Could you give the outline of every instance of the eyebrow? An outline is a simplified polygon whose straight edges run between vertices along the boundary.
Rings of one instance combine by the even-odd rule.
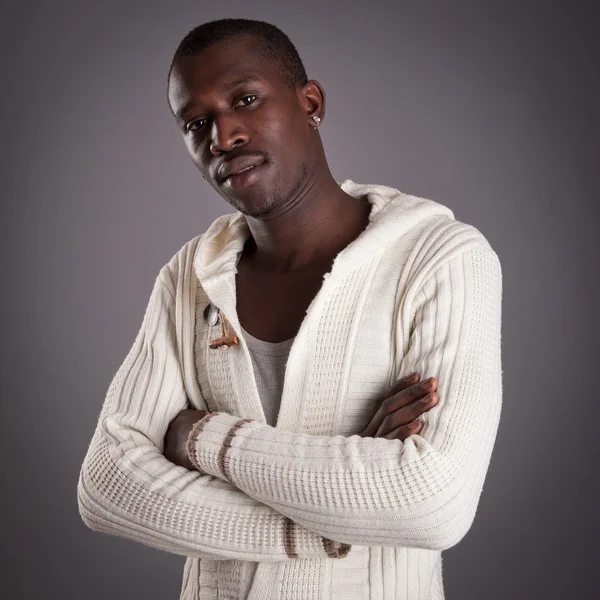
[[[225,91],[228,91],[239,85],[253,82],[257,82],[261,81],[260,77],[253,75],[249,75],[236,79],[225,84],[222,89]]]
[[[261,78],[257,76],[253,75],[247,75],[233,80],[228,82],[222,86],[222,90],[226,92],[231,90],[240,85],[250,83],[256,82],[260,82]],[[176,117],[182,120],[185,113],[195,104],[193,101],[188,102],[176,112]]]

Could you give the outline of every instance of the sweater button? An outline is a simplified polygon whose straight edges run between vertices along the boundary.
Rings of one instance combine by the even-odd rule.
[[[218,316],[219,310],[213,303],[209,303],[204,310],[204,317],[208,324],[212,326],[216,325],[218,321]]]

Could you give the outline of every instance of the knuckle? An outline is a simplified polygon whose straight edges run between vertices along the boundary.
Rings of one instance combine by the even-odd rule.
[[[409,421],[415,418],[424,412],[428,411],[428,403],[421,402],[420,400],[416,400],[406,407],[406,411]]]
[[[377,411],[379,414],[388,412],[391,404],[395,395],[391,395],[393,396],[389,396],[383,400],[378,411]]]
[[[412,387],[410,391],[409,392],[410,400],[412,401],[420,398],[426,395],[429,391],[429,389],[421,387],[420,384],[419,385]]]
[[[431,383],[428,383],[423,386],[422,384],[418,383],[418,384],[413,386],[413,388],[412,393],[416,396],[422,396],[428,393],[431,388]]]
[[[386,430],[392,427],[393,427],[393,415],[387,415],[382,421],[380,428],[384,430]]]
[[[419,402],[415,402],[415,409],[420,411],[421,410],[427,410],[432,400],[432,394],[430,393],[428,394],[427,394],[421,398]]]
[[[393,390],[395,391],[399,391],[405,389],[410,386],[411,382],[404,379],[402,379],[394,386]]]
[[[413,386],[406,389],[399,393],[395,397],[395,404],[401,408],[406,406],[413,401],[414,397],[414,392],[411,391]]]

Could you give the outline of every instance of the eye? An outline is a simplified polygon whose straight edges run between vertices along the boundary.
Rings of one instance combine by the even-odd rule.
[[[186,132],[195,131],[199,129],[205,124],[206,120],[207,119],[198,119],[194,121],[192,121],[186,125]]]
[[[251,104],[258,97],[255,95],[247,95],[240,98],[240,99],[235,106],[237,107],[240,106],[247,106]]]

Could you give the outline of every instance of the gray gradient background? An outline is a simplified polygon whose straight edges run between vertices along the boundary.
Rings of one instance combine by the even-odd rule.
[[[2,460],[2,596],[7,598],[178,599],[184,558],[88,530],[79,518],[76,501],[76,480],[110,380],[134,341],[157,272],[186,241],[205,230],[216,216],[232,210],[200,177],[190,161],[166,104],[166,72],[177,43],[195,25],[214,18],[238,16],[268,20],[280,26],[298,47],[310,77],[321,81],[327,93],[327,112],[320,130],[334,177],[388,185],[450,205],[458,219],[479,227],[500,256],[504,277],[503,322],[504,408],[497,441],[474,526],[461,543],[443,554],[447,599],[600,598],[598,579],[598,397],[596,379],[598,357],[598,288],[599,46],[593,3],[514,2],[358,3],[343,9],[306,1],[297,4],[174,2],[38,2],[4,3],[2,18],[2,84],[3,290],[1,454]]]

